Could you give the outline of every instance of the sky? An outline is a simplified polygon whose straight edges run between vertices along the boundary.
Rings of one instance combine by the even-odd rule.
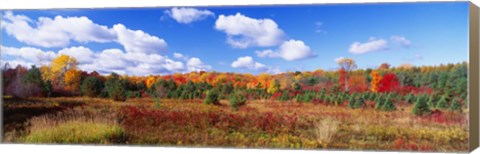
[[[9,10],[1,12],[1,66],[8,62],[10,66],[22,65],[28,67],[32,65],[48,65],[51,60],[62,54],[77,58],[79,68],[86,71],[95,71],[105,74],[113,73],[142,76],[203,71],[232,72],[257,74],[262,73],[278,73],[292,71],[312,71],[317,69],[334,70],[338,68],[336,61],[343,58],[354,58],[359,68],[375,68],[385,62],[395,66],[407,63],[418,66],[425,65],[435,65],[468,61],[468,2],[437,2],[433,3],[399,3],[299,5],[204,7],[132,8],[78,9],[33,10]]]

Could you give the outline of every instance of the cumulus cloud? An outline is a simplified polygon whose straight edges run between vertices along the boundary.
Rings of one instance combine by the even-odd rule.
[[[303,41],[291,39],[282,43],[279,48],[275,51],[271,50],[256,51],[257,56],[264,58],[266,57],[271,58],[275,58],[279,57],[284,59],[288,61],[293,61],[305,59],[312,58],[317,56],[317,54],[312,51],[310,47],[306,45]]]
[[[258,62],[255,62],[252,57],[248,56],[243,56],[245,57],[240,57],[231,64],[232,67],[235,68],[239,68],[255,70],[265,70],[267,68],[266,65],[263,64]]]
[[[15,66],[19,64],[26,67],[30,67],[30,65],[42,65],[47,63],[54,59],[56,57],[56,53],[52,51],[43,51],[39,49],[30,47],[26,47],[18,48],[1,46],[1,54],[2,60],[3,62],[12,61],[8,63],[12,66]],[[8,59],[10,60],[5,60]]]
[[[58,54],[62,54],[74,57],[76,58],[78,63],[81,64],[87,63],[91,63],[94,58],[94,52],[92,51],[88,48],[81,46],[80,47],[76,47],[66,48],[59,51]]]
[[[401,45],[404,47],[408,47],[407,48],[411,46],[411,41],[402,36],[400,36],[394,35],[395,36],[391,36],[390,40],[391,38],[392,41]]]
[[[173,53],[174,58],[186,61],[190,58],[189,57],[184,55],[180,53],[175,52],[174,55]]]
[[[355,42],[352,44],[351,45],[349,49],[349,52],[355,54],[362,54],[375,51],[379,51],[388,49],[387,41],[383,39],[378,39],[374,37],[370,37],[368,41],[364,43],[359,42]]]
[[[274,46],[279,44],[283,41],[285,36],[283,30],[280,29],[276,23],[276,22],[271,19],[256,19],[245,16],[239,13],[233,15],[220,15],[216,21],[215,25],[215,29],[225,32],[227,35],[227,43],[236,48],[245,48],[254,46],[265,47]]]
[[[179,23],[184,24],[189,24],[196,21],[202,20],[210,16],[214,16],[214,13],[208,10],[201,10],[193,8],[176,8],[176,7],[169,10],[165,12],[172,18]]]
[[[86,17],[71,17],[65,18],[61,16],[57,16],[54,18],[40,17],[35,21],[23,15],[14,15],[11,11],[6,11],[3,17],[2,29],[4,29],[8,35],[14,36],[19,41],[31,45],[46,47],[64,47],[70,44],[71,39],[78,42],[99,42],[101,43],[114,41],[116,37],[115,33],[110,29],[105,26],[96,24]]]
[[[140,30],[132,30],[127,28],[121,24],[117,24],[110,28],[106,26],[97,24],[88,18],[83,16],[81,17],[67,17],[57,16],[53,18],[44,17],[40,17],[36,20],[33,20],[23,15],[14,15],[11,11],[7,11],[3,16],[2,29],[9,35],[14,37],[19,41],[30,45],[49,48],[54,47],[65,47],[71,44],[72,41],[81,43],[96,42],[101,43],[116,42],[124,46],[125,50],[128,52],[132,52],[155,53],[161,51],[166,50],[167,45],[166,41],[155,36],[146,33]]]
[[[190,72],[194,71],[197,72],[202,71],[206,71],[211,69],[211,66],[204,64],[200,59],[196,57],[194,57],[190,58],[187,62],[187,70]]]
[[[166,49],[167,45],[167,44],[164,40],[154,36],[152,36],[140,30],[136,30],[136,31],[128,29],[123,25],[121,24],[117,24],[113,26],[113,30],[117,33],[118,37],[117,43],[118,42],[123,45],[126,51],[129,52],[153,53],[157,53]]]
[[[178,72],[183,73],[194,71],[208,70],[212,68],[203,62],[199,58],[193,57],[185,62],[173,60],[159,54],[153,53],[129,52],[114,48],[95,52],[88,48],[82,46],[66,48],[62,49],[57,52],[49,51],[43,51],[40,49],[29,47],[18,48],[1,46],[2,61],[2,65],[8,62],[10,66],[21,65],[25,67],[29,67],[32,65],[48,65],[53,59],[61,54],[72,56],[79,62],[78,67],[82,70],[90,72],[95,71],[105,74],[115,72],[119,74],[124,74],[142,76],[153,74],[170,74]]]

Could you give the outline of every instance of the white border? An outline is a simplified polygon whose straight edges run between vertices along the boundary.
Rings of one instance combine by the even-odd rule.
[[[179,6],[213,6],[236,5],[256,5],[289,4],[318,4],[357,3],[368,3],[391,2],[428,2],[429,0],[226,0],[163,0],[67,0],[69,1],[61,0],[2,0],[0,3],[0,9],[38,9],[61,8],[94,8],[117,7],[156,7]],[[463,0],[430,0],[436,2],[447,1],[465,1]],[[480,0],[473,0],[478,2]]]
[[[334,0],[336,1],[328,0],[222,0],[160,0],[0,0],[0,10],[23,9],[41,9],[64,8],[96,8],[143,7],[156,7],[179,6],[205,6],[244,5],[299,4],[312,4],[353,3],[368,3],[391,2],[428,2],[428,0]],[[11,144],[0,144],[0,151],[3,153],[27,153],[31,154],[44,153],[54,154],[55,153],[77,153],[81,154],[98,153],[110,153],[114,154],[133,153],[141,154],[146,153],[178,153],[201,154],[214,154],[218,153],[241,154],[247,153],[251,154],[258,153],[299,154],[322,153],[351,154],[349,153],[404,153],[415,154],[410,152],[376,152],[368,151],[364,152],[356,151],[333,151],[311,150],[279,150],[257,149],[242,149],[198,148],[186,148],[131,146],[107,146],[63,145],[33,145]],[[480,5],[480,0],[472,0],[475,4]],[[480,150],[476,149],[473,153],[479,154]],[[433,0],[437,2],[450,0]]]

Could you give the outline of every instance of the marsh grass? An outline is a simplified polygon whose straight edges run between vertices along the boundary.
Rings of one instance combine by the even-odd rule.
[[[27,135],[20,138],[20,142],[33,143],[44,143],[85,144],[108,144],[123,143],[126,138],[123,128],[118,123],[116,114],[110,110],[105,108],[82,107],[78,107],[72,109],[54,114],[50,114],[32,118],[28,123]]]

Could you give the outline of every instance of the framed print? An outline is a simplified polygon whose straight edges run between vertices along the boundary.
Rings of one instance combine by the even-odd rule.
[[[2,110],[2,142],[28,144],[72,144],[130,146],[297,149],[368,151],[463,152],[469,152],[478,147],[479,78],[478,7],[469,2],[416,2],[406,3],[251,5],[247,6],[183,6],[126,8],[1,10],[1,34]]]

